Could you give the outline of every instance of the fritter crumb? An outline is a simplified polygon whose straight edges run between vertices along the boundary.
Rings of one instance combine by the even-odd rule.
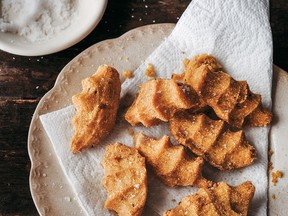
[[[273,170],[274,167],[272,162],[270,162],[272,161],[268,162],[268,169],[269,171]]]
[[[274,153],[272,149],[269,149],[268,153],[268,157],[269,161],[270,161],[273,154]]]
[[[187,67],[190,62],[190,60],[186,58],[183,60],[183,61],[184,68],[188,68]]]
[[[129,79],[133,78],[133,72],[132,72],[128,70],[127,70],[123,72],[123,76],[127,79]]]
[[[129,135],[132,136],[133,136],[135,132],[134,131],[132,127],[129,127],[127,130]]]
[[[176,74],[173,73],[171,78],[177,82],[183,82],[185,74],[186,73]]]
[[[145,72],[145,75],[149,77],[156,77],[156,72],[152,64],[148,64],[148,66]]]
[[[279,178],[283,178],[284,175],[282,171],[278,170],[276,172],[272,172],[272,181],[274,184],[274,186],[276,186]]]

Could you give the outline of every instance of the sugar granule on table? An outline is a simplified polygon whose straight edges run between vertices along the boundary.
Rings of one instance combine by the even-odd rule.
[[[0,32],[7,32],[20,35],[24,37],[28,40],[34,42],[52,38],[54,36],[70,26],[73,21],[77,17],[78,13],[78,0],[44,0],[3,0],[1,1],[0,28]]]

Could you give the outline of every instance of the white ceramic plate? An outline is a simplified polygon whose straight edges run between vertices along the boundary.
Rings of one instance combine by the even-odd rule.
[[[169,35],[175,25],[173,24],[158,24],[141,27],[130,31],[119,38],[104,41],[96,44],[84,51],[75,58],[62,70],[57,79],[55,85],[40,101],[35,111],[30,127],[28,139],[28,149],[32,164],[30,176],[30,187],[33,199],[38,210],[41,215],[83,215],[80,207],[75,199],[75,195],[68,183],[55,155],[52,145],[47,137],[39,119],[40,115],[63,108],[71,104],[71,96],[81,90],[81,80],[93,74],[99,65],[106,64],[116,67],[121,74],[125,70],[135,70],[139,65],[161,42],[165,37]],[[288,104],[288,94],[284,93],[288,90],[288,74],[274,66],[274,108],[275,120],[271,132],[271,144],[275,152],[272,158],[275,169],[280,169],[287,172],[284,161],[288,159],[287,155],[288,149],[285,149],[286,133],[285,128],[288,124],[288,116],[285,112],[285,105]],[[284,183],[287,181],[281,179],[277,186],[270,186],[269,191],[269,198],[275,193],[276,199],[269,202],[271,215],[286,215],[286,211],[288,204],[285,202],[288,190]]]
[[[71,25],[50,39],[37,41],[33,42],[29,41],[23,37],[16,34],[0,32],[0,49],[10,53],[19,55],[28,56],[36,56],[49,54],[57,52],[65,49],[75,44],[80,41],[84,38],[94,29],[101,19],[105,11],[108,0],[78,0],[77,5],[78,11],[79,13]]]

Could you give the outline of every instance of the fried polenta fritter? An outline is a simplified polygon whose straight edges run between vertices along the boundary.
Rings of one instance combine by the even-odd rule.
[[[250,91],[249,87],[246,81],[236,81],[229,75],[223,72],[221,67],[217,68],[217,70],[209,64],[202,64],[202,60],[203,56],[207,56],[206,54],[198,56],[191,60],[186,68],[184,80],[185,83],[191,86],[204,101],[208,105],[213,108],[218,117],[235,127],[241,128],[244,123],[250,126],[266,126],[272,121],[272,114],[268,110],[263,108],[261,98],[261,96]]]
[[[202,158],[198,157],[194,159],[187,155],[185,151],[183,146],[179,145],[173,147],[168,136],[164,136],[158,140],[140,133],[136,133],[134,136],[134,145],[138,150],[146,159],[148,163],[152,168],[155,174],[159,177],[162,182],[171,187],[176,186],[187,186],[208,187],[212,185],[212,182],[206,179],[202,175],[202,167],[204,162]]]
[[[125,118],[130,124],[134,126],[139,123],[141,123],[147,127],[151,126],[156,125],[161,121],[167,122],[175,113],[180,110],[187,109],[197,110],[203,107],[202,102],[192,88],[186,85],[177,84],[177,82],[173,80],[165,79],[157,79],[155,80],[151,80],[141,85],[138,95],[126,113]]]
[[[234,187],[229,185],[224,182],[216,183],[210,188],[202,188],[198,190],[196,194],[184,197],[179,205],[173,209],[165,212],[162,216],[204,216],[208,215],[219,216],[247,216],[249,205],[254,195],[255,188],[251,182],[247,181],[238,186]]]
[[[101,163],[104,168],[105,172],[103,180],[103,185],[106,189],[108,194],[107,199],[105,203],[105,208],[112,210],[118,213],[119,216],[140,216],[144,207],[146,201],[147,193],[147,176],[145,164],[145,158],[140,155],[137,149],[129,147],[119,143],[108,145],[103,159]]]
[[[253,163],[255,159],[255,150],[253,146],[249,144],[244,135],[244,132],[241,130],[233,132],[228,128],[226,123],[222,120],[213,120],[204,114],[190,114],[183,112],[174,116],[170,121],[170,131],[174,138],[181,144],[189,148],[194,153],[199,156],[204,158],[207,162],[221,170],[230,170],[247,166]]]
[[[83,89],[82,92],[72,97],[72,101],[78,111],[72,121],[75,131],[71,143],[71,149],[73,153],[79,152],[83,149],[97,144],[110,133],[114,126],[120,98],[121,84],[117,70],[106,65],[104,65],[99,67],[96,73],[92,76],[82,80],[82,85]]]

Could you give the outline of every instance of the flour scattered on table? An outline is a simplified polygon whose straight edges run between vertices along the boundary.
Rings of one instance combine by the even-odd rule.
[[[65,29],[70,26],[73,21],[78,15],[78,0],[47,0],[43,1],[39,0],[1,0],[0,25],[0,31],[13,33],[25,37],[27,40],[35,42],[51,38]]]

